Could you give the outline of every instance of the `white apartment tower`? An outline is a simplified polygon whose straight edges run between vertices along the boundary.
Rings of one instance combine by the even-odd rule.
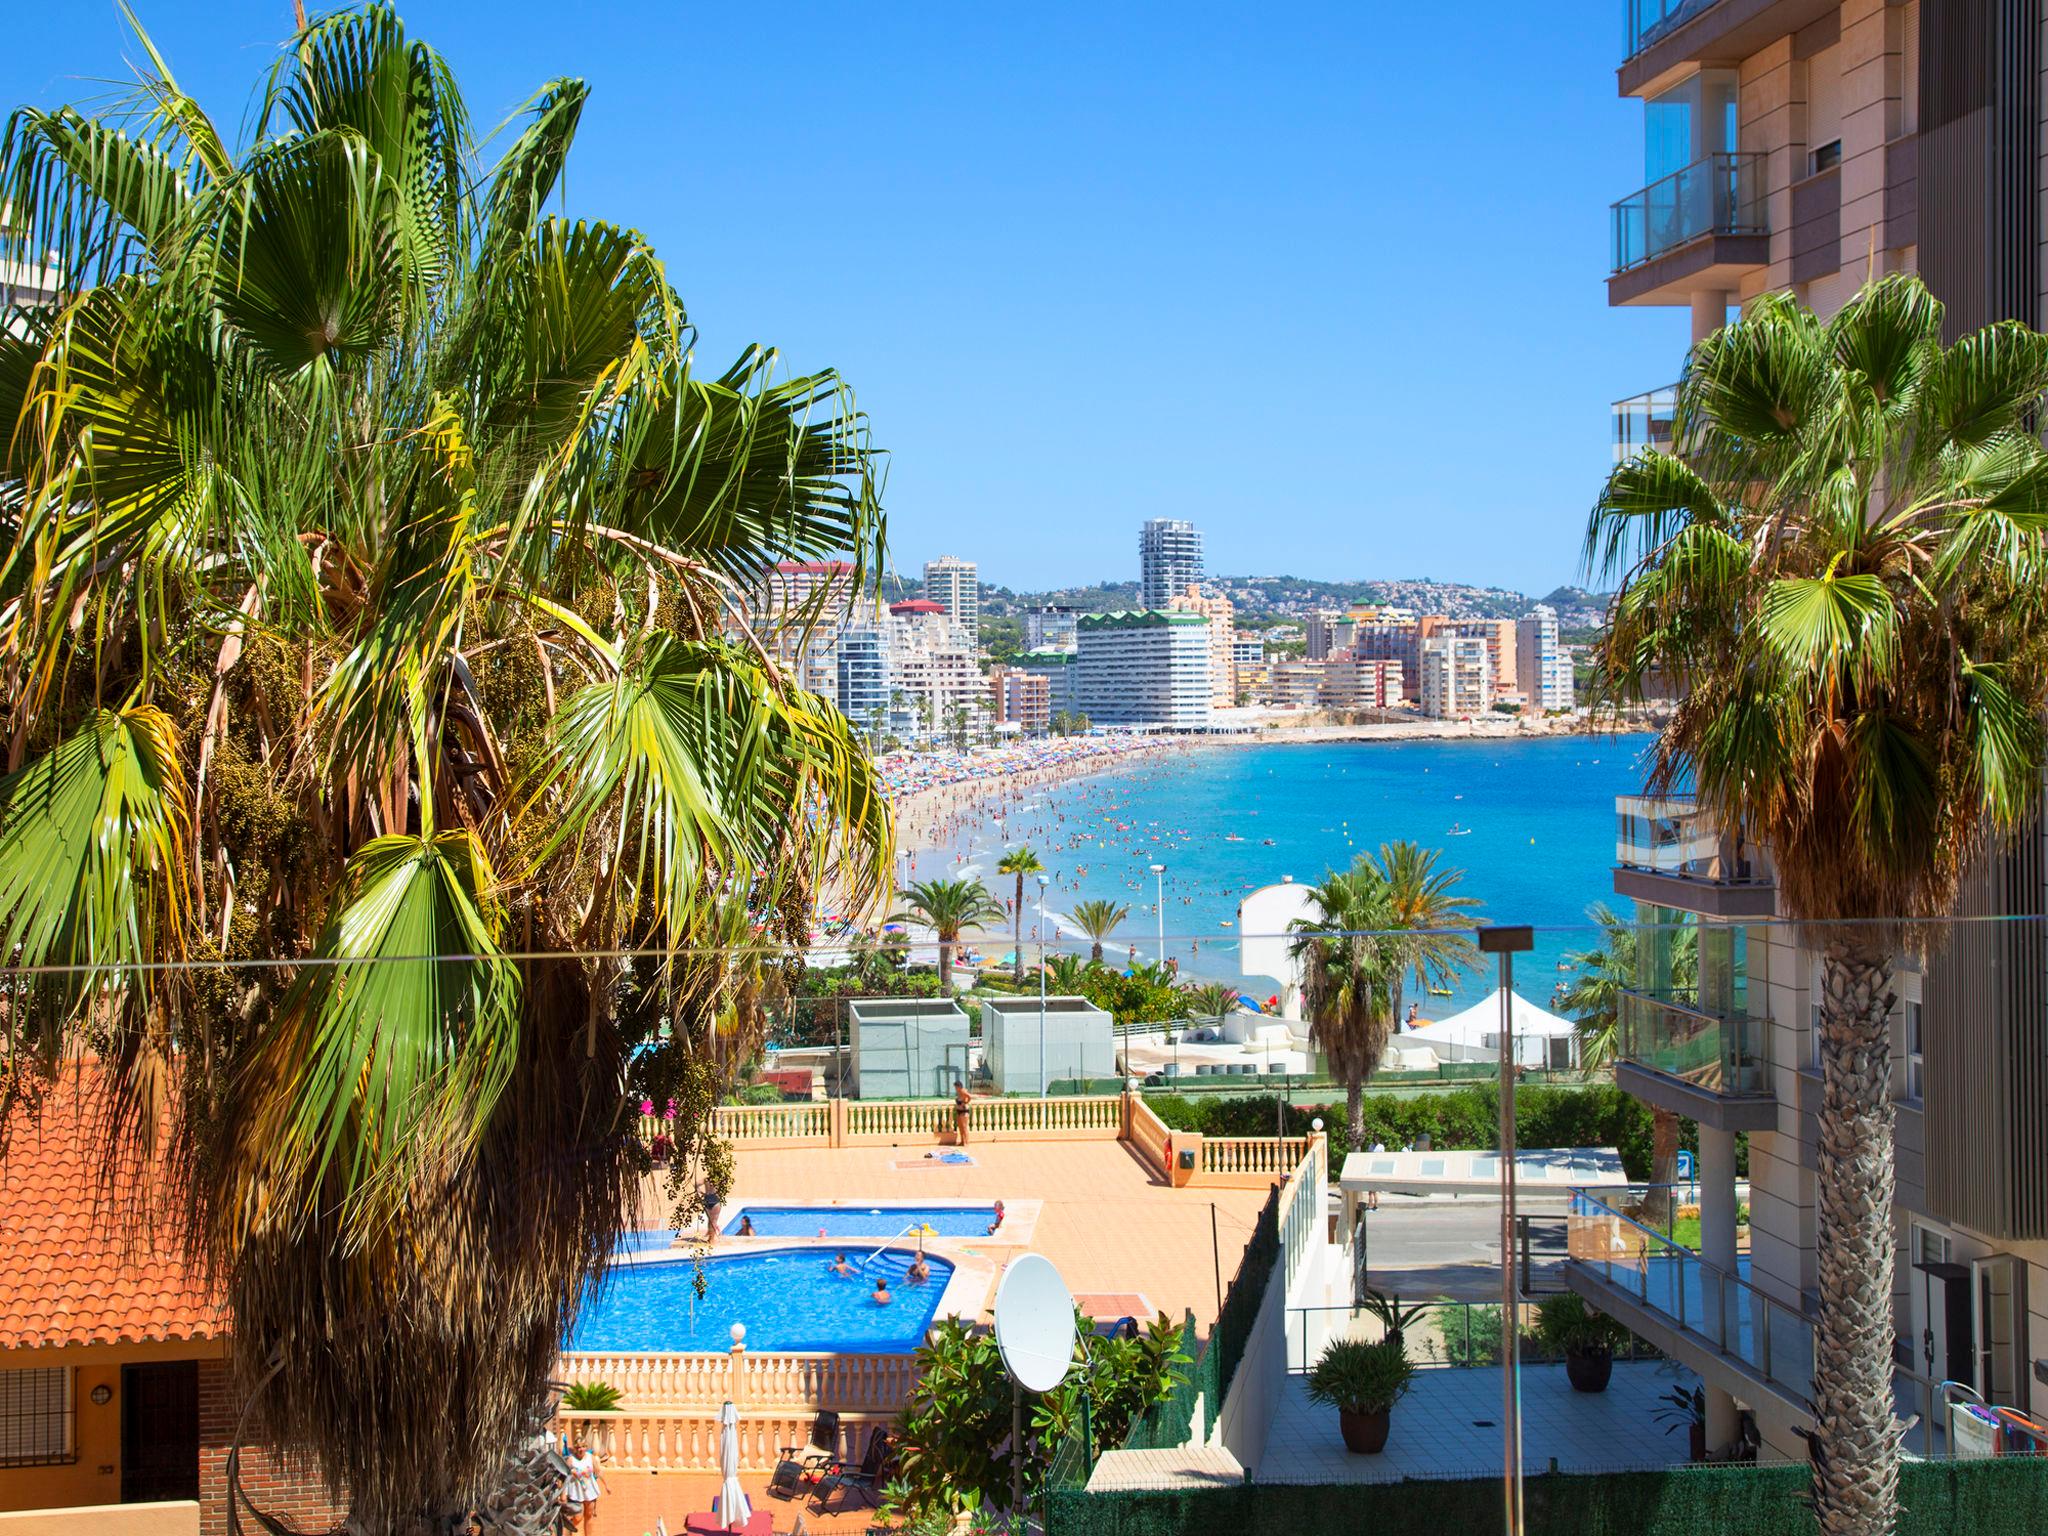
[[[1142,611],[1089,615],[1079,619],[1076,687],[1077,705],[1093,724],[1143,726],[1179,730],[1206,730],[1211,716],[1208,620],[1187,612]]]
[[[1478,636],[1436,634],[1420,642],[1420,689],[1421,711],[1427,717],[1443,719],[1470,719],[1485,713],[1492,693],[1492,671],[1487,640]]]
[[[1544,710],[1569,710],[1573,705],[1573,671],[1570,657],[1560,642],[1555,608],[1537,603],[1530,614],[1518,621],[1516,650],[1517,686],[1529,707]]]
[[[1198,584],[1191,584],[1169,602],[1170,611],[1199,614],[1208,622],[1209,670],[1212,708],[1230,708],[1235,700],[1233,645],[1235,634],[1234,603],[1225,595],[1204,596]]]
[[[1165,610],[1172,599],[1200,580],[1203,572],[1203,545],[1201,532],[1188,520],[1157,518],[1143,522],[1140,534],[1140,599],[1143,610]]]
[[[925,563],[923,570],[923,596],[940,604],[970,647],[978,643],[979,594],[978,567],[976,562],[946,555]]]

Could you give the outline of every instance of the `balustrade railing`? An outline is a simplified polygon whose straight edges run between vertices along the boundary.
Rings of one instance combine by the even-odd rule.
[[[555,1422],[556,1433],[591,1445],[607,1471],[714,1471],[718,1470],[721,1426],[718,1406],[701,1408],[627,1409],[609,1412],[560,1412]],[[799,1407],[743,1411],[738,1427],[740,1471],[770,1472],[779,1464],[782,1447],[808,1444],[816,1413]],[[886,1415],[842,1415],[837,1456],[858,1462],[872,1433],[891,1422]]]
[[[627,1408],[635,1410],[683,1406],[717,1406],[729,1398],[751,1413],[757,1408],[893,1412],[906,1404],[918,1377],[909,1354],[748,1351],[739,1352],[568,1352],[559,1357],[560,1379],[573,1383],[605,1383],[618,1389]]]
[[[1205,1137],[1202,1143],[1201,1172],[1212,1175],[1246,1175],[1284,1177],[1293,1173],[1307,1154],[1311,1137]]]

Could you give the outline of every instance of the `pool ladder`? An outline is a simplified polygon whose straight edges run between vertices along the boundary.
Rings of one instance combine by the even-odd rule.
[[[926,1224],[921,1222],[911,1224],[892,1236],[863,1259],[857,1267],[863,1273],[867,1270],[869,1265],[898,1240],[907,1235],[915,1235],[923,1231]]]

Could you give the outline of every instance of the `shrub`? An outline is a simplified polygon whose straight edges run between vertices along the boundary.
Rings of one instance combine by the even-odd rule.
[[[1616,1319],[1591,1307],[1577,1293],[1567,1292],[1546,1299],[1539,1307],[1535,1335],[1544,1348],[1551,1353],[1608,1356],[1626,1347],[1631,1337],[1629,1330]]]
[[[621,1391],[603,1381],[571,1383],[564,1391],[560,1404],[564,1409],[576,1412],[608,1412],[616,1410],[622,1398]]]
[[[1333,1340],[1307,1378],[1306,1391],[1312,1400],[1353,1413],[1376,1413],[1388,1411],[1410,1386],[1414,1371],[1400,1340],[1390,1337],[1379,1341]]]

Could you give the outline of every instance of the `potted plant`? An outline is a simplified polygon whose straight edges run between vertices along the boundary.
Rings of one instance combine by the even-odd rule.
[[[1376,1342],[1333,1340],[1307,1378],[1307,1391],[1312,1400],[1338,1408],[1340,1430],[1348,1452],[1370,1454],[1383,1450],[1389,1436],[1391,1407],[1408,1390],[1414,1370],[1399,1339],[1389,1337]]]
[[[1405,1327],[1422,1319],[1429,1309],[1425,1303],[1403,1304],[1398,1296],[1368,1286],[1361,1306],[1381,1323],[1384,1336],[1399,1341],[1404,1340]]]
[[[1575,1391],[1590,1393],[1603,1392],[1610,1382],[1614,1352],[1628,1344],[1631,1336],[1624,1324],[1588,1305],[1578,1294],[1567,1292],[1546,1299],[1539,1308],[1536,1333],[1545,1348],[1563,1355],[1569,1382]]]
[[[1682,1426],[1689,1431],[1689,1459],[1696,1463],[1706,1461],[1706,1421],[1704,1387],[1696,1384],[1693,1388],[1674,1387],[1658,1400],[1665,1405],[1655,1412],[1654,1419],[1667,1425],[1667,1432],[1674,1432]]]

